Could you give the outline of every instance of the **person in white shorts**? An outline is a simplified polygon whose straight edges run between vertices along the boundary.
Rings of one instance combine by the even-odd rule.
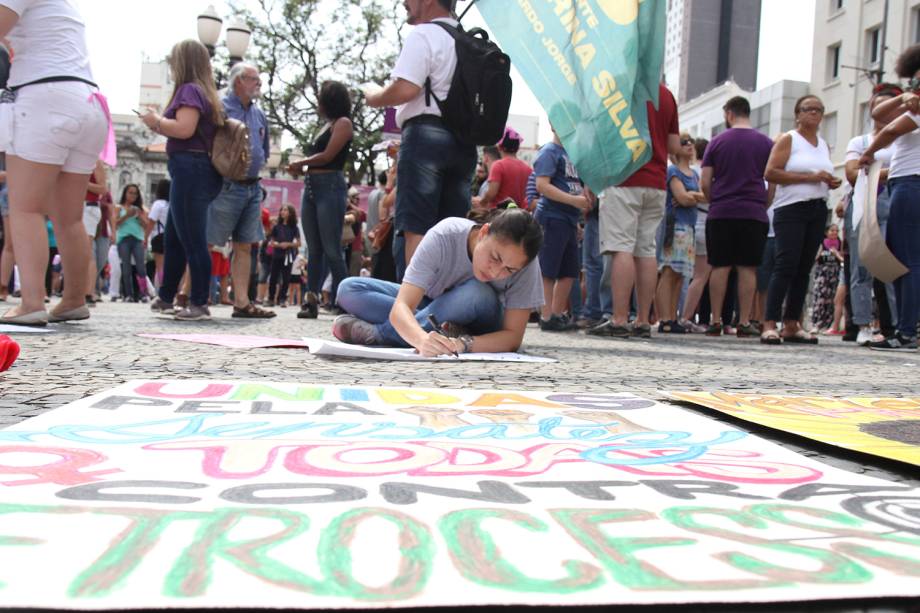
[[[8,37],[15,56],[8,85],[16,92],[17,100],[0,111],[0,150],[6,150],[12,232],[16,235],[15,254],[21,277],[21,304],[0,315],[0,323],[39,326],[51,321],[86,319],[90,316],[84,300],[85,282],[67,283],[61,302],[49,314],[45,311],[43,279],[48,260],[45,216],[51,219],[62,257],[65,278],[82,280],[86,278],[90,248],[82,220],[82,203],[90,174],[110,134],[107,104],[92,79],[85,39],[85,26],[82,18],[71,2],[66,0],[0,0],[0,37]]]

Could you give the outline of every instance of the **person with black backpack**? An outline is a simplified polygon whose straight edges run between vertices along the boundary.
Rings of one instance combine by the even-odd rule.
[[[365,92],[367,105],[374,107],[398,106],[396,121],[403,131],[397,174],[399,187],[395,210],[395,229],[405,237],[405,258],[407,265],[425,233],[441,220],[450,217],[464,217],[471,206],[470,186],[477,159],[476,145],[493,145],[500,140],[505,126],[511,96],[510,61],[481,30],[464,31],[451,12],[452,0],[404,0],[409,25],[417,26],[405,39],[403,48],[391,74],[393,81],[382,90]]]

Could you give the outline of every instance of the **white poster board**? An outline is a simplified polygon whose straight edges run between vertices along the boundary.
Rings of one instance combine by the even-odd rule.
[[[893,596],[920,597],[920,494],[908,487],[834,469],[728,426],[682,409],[626,394],[344,387],[310,383],[211,381],[133,381],[0,431],[0,600],[1,606],[70,609],[271,607],[296,609],[500,605],[590,605],[786,601]]]

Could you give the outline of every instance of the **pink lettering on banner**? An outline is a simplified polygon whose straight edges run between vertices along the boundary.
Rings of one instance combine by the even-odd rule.
[[[0,475],[31,475],[35,478],[5,481],[0,481],[2,485],[10,486],[44,484],[51,483],[61,485],[78,485],[98,481],[98,476],[122,471],[116,468],[81,472],[83,468],[102,463],[108,460],[106,456],[90,450],[67,448],[39,447],[23,445],[1,445],[0,450]],[[34,465],[4,464],[2,459],[5,454],[20,454],[52,456],[58,460]]]
[[[160,398],[183,399],[217,398],[228,394],[233,388],[233,384],[206,384],[200,391],[196,392],[168,393],[162,389],[169,384],[154,382],[148,382],[140,385],[134,390],[136,393],[144,396]]]
[[[215,479],[233,479],[259,477],[277,469],[303,476],[336,477],[363,477],[401,474],[427,477],[470,475],[483,475],[507,477],[523,477],[547,474],[557,463],[588,462],[580,455],[591,446],[568,443],[543,444],[520,450],[470,443],[432,442],[315,442],[300,444],[266,440],[241,440],[237,441],[193,441],[157,443],[143,447],[150,450],[200,452],[203,456],[201,473]],[[644,476],[694,476],[732,483],[794,484],[813,481],[821,477],[821,471],[800,466],[759,460],[759,454],[743,450],[723,450],[706,454],[705,459],[643,466],[607,464],[608,469]],[[634,459],[666,457],[673,449],[650,449],[638,451],[614,450],[610,453]]]

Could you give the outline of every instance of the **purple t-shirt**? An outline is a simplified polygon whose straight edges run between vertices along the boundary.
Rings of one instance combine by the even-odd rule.
[[[767,190],[764,180],[764,172],[774,142],[756,129],[732,128],[717,135],[709,144],[703,158],[702,167],[712,167],[712,176],[708,219],[751,219],[767,223]]]
[[[198,127],[193,135],[187,139],[167,138],[166,154],[185,151],[209,152],[216,128],[211,119],[211,105],[201,88],[195,83],[186,83],[179,87],[163,116],[169,119],[175,119],[179,107],[188,107],[197,109],[200,113]]]

